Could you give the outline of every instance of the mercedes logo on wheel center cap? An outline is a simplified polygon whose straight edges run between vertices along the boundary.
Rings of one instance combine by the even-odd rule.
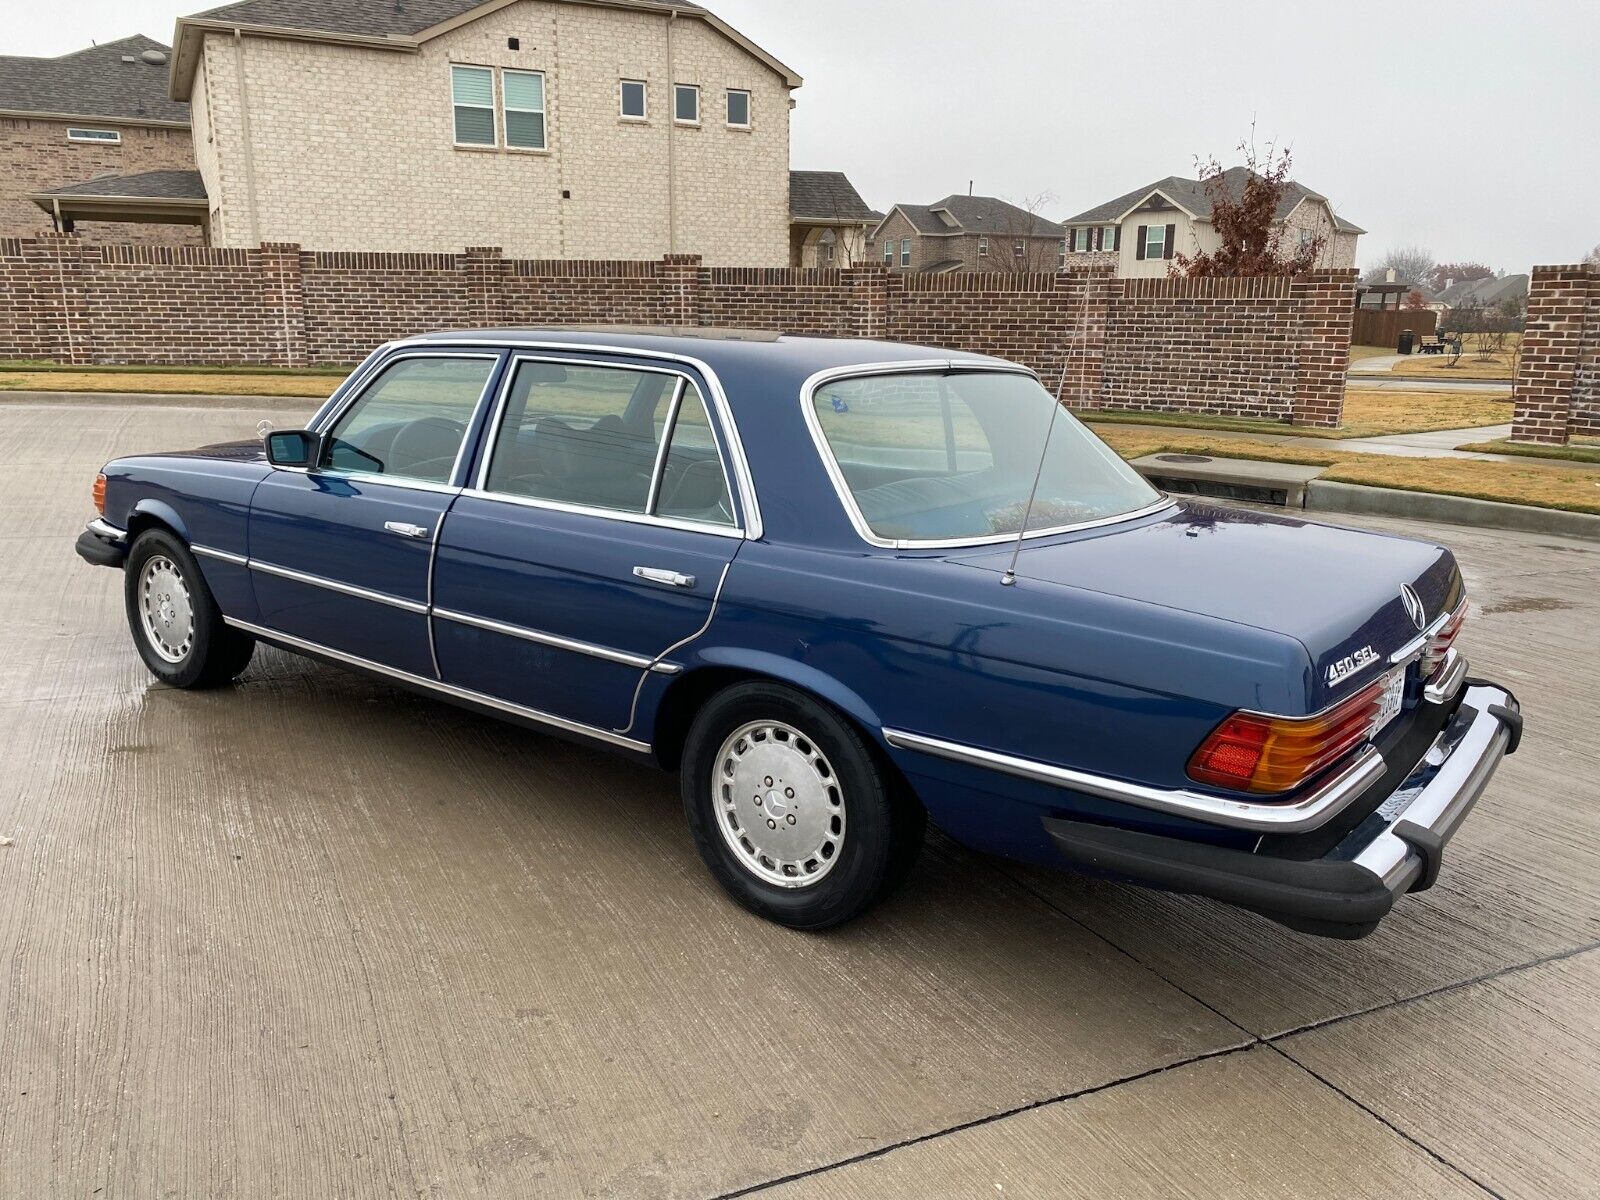
[[[1425,628],[1427,621],[1425,608],[1422,601],[1412,586],[1408,584],[1401,584],[1400,591],[1402,600],[1408,614],[1416,627],[1419,631]]]

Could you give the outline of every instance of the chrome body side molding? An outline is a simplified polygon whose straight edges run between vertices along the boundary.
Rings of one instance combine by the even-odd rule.
[[[1151,810],[1236,829],[1267,833],[1293,834],[1316,829],[1338,814],[1384,775],[1387,765],[1375,746],[1366,746],[1350,763],[1299,800],[1276,802],[1238,799],[1183,789],[1155,788],[976,747],[886,728],[883,733],[888,745],[1040,782]]]
[[[449,697],[496,710],[562,731],[587,737],[639,753],[649,753],[652,747],[647,743],[610,731],[509,702],[489,695],[421,676],[337,650],[328,646],[291,636],[267,627],[224,616],[227,624],[284,648],[303,651]]]

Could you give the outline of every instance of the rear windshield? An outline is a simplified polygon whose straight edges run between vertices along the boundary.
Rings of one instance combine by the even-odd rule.
[[[892,373],[839,380],[815,390],[815,416],[865,525],[880,539],[903,541],[955,541],[1018,533],[1027,507],[1029,531],[1046,530],[1129,514],[1154,504],[1161,495],[1029,376],[1008,371]],[[1026,503],[1037,471],[1040,482],[1031,507]]]

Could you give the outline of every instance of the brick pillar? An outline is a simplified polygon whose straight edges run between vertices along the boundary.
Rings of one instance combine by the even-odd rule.
[[[1568,440],[1587,316],[1590,273],[1583,265],[1538,266],[1533,269],[1519,363],[1513,387],[1514,412],[1512,441],[1565,445]]]
[[[1059,395],[1071,409],[1102,406],[1105,352],[1114,299],[1120,296],[1120,284],[1109,267],[1093,267],[1060,271],[1053,276],[1059,322],[1058,353],[1046,356],[1040,364],[1041,381],[1048,390]]]
[[[1354,316],[1357,273],[1354,269],[1338,269],[1297,276],[1291,282],[1290,295],[1298,312],[1298,335],[1297,370],[1292,409],[1292,424],[1334,428],[1340,425]]]
[[[850,328],[854,337],[881,339],[887,337],[889,312],[889,283],[891,272],[880,265],[870,264],[844,268],[841,274],[850,288],[851,298]]]
[[[465,276],[467,323],[486,328],[498,327],[505,324],[505,300],[504,277],[509,266],[500,247],[488,246],[468,246],[457,261],[457,267]]]
[[[93,362],[93,340],[89,317],[85,259],[86,249],[77,235],[50,232],[20,243],[26,276],[31,278],[32,317],[20,340],[35,347],[32,356],[74,366]]]
[[[309,361],[306,340],[301,251],[296,243],[262,243],[258,249],[264,311],[274,315],[275,329],[268,342],[270,361],[278,366],[305,366]]]
[[[668,309],[671,326],[697,327],[702,324],[701,288],[708,283],[708,273],[702,270],[700,256],[691,254],[670,254],[663,257],[661,271],[669,289]]]

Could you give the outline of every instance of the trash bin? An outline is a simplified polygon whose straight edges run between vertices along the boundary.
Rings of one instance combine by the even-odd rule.
[[[1401,330],[1398,335],[1397,352],[1402,355],[1411,355],[1415,352],[1416,334],[1411,330]]]

